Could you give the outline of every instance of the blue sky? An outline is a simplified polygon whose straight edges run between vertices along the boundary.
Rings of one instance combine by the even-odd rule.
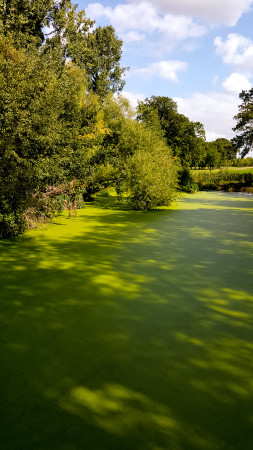
[[[253,79],[253,0],[127,0],[101,0],[97,2],[90,2],[79,0],[79,8],[85,9],[87,16],[96,20],[97,25],[112,25],[116,31],[116,35],[123,40],[122,66],[130,67],[126,77],[126,84],[123,94],[134,104],[152,95],[167,96],[176,100],[179,112],[184,114],[192,120],[203,122],[208,140],[213,140],[219,137],[233,138],[232,127],[236,125],[233,116],[238,113],[239,94],[243,89],[247,90],[252,87]]]

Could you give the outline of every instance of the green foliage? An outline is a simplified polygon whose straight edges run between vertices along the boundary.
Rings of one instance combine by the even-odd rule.
[[[242,102],[239,106],[239,112],[234,118],[237,122],[236,126],[233,129],[237,134],[235,138],[231,140],[233,144],[238,150],[241,150],[241,157],[243,158],[252,150],[253,146],[253,129],[252,125],[253,119],[253,87],[248,91],[242,91],[239,96]]]
[[[234,146],[232,142],[227,139],[223,138],[217,138],[215,142],[216,145],[221,158],[221,162],[223,166],[228,166],[231,161],[235,160],[237,151],[236,147]]]
[[[80,194],[87,200],[95,193],[113,185],[120,197],[129,186],[133,203],[142,209],[169,202],[175,185],[176,172],[170,151],[163,140],[164,133],[157,112],[151,110],[152,124],[149,132],[146,127],[134,120],[134,115],[127,101],[119,96],[116,100],[112,94],[122,90],[124,83],[122,78],[126,69],[120,67],[122,41],[115,36],[115,30],[111,27],[99,27],[92,30],[93,22],[69,0],[24,1],[11,0],[0,3],[0,203],[0,211],[3,227],[2,235],[13,235],[23,231],[24,217],[36,216],[36,210],[50,216],[53,205],[57,210],[61,205],[54,193],[69,195],[73,204]],[[175,107],[166,100],[164,110]],[[134,189],[134,178],[139,187]],[[141,178],[143,182],[140,195]]]
[[[24,48],[31,45],[40,46],[44,40],[44,35],[42,30],[44,25],[46,25],[48,13],[53,4],[53,0],[38,0],[34,1],[26,0],[0,0],[0,34],[7,36],[12,36],[13,41],[16,48]]]
[[[143,210],[149,210],[164,205],[169,205],[175,197],[175,192],[177,184],[177,170],[170,151],[165,142],[155,135],[141,124],[139,125],[140,145],[138,149],[128,161],[128,181],[131,203],[136,209]]]
[[[16,210],[7,212],[8,211],[3,211],[3,207],[1,212],[0,215],[0,238],[2,238],[13,237],[23,233],[25,231],[26,227],[26,223],[25,223],[23,211],[20,211],[22,212]]]
[[[0,155],[1,160],[0,173],[0,213],[5,214],[18,211],[25,211],[29,199],[37,189],[43,190],[49,184],[61,181],[66,178],[70,170],[71,159],[80,144],[77,138],[79,132],[81,120],[80,115],[80,103],[85,87],[85,79],[81,70],[69,64],[64,67],[60,78],[47,63],[47,57],[36,52],[27,52],[23,50],[17,50],[9,38],[1,37],[0,42]],[[19,217],[15,212],[14,217]]]
[[[199,167],[207,167],[211,170],[218,167],[226,167],[234,161],[236,160],[236,156],[237,150],[231,141],[224,138],[219,138],[214,141],[205,143],[202,155],[202,158]]]
[[[89,34],[87,42],[88,50],[86,60],[84,61],[84,65],[88,78],[88,85],[92,90],[92,91],[104,98],[110,91],[114,93],[122,90],[125,84],[122,77],[126,70],[126,68],[120,68],[120,62],[122,51],[122,41],[116,37],[114,28],[110,26],[106,27],[99,27]]]
[[[249,167],[253,166],[253,157],[248,157],[244,158],[238,158],[232,161],[232,165],[235,167]]]
[[[146,123],[149,127],[162,135],[166,138],[167,144],[172,150],[174,156],[176,156],[180,161],[182,166],[200,166],[202,161],[204,152],[205,136],[203,125],[199,122],[192,122],[182,114],[179,114],[177,110],[177,105],[175,101],[167,97],[158,97],[152,96],[151,98],[139,103],[137,118],[138,120]]]
[[[220,167],[221,163],[221,155],[218,150],[218,148],[215,142],[206,142],[205,147],[205,153],[206,151],[204,162],[204,166],[209,168],[210,170],[216,167]]]
[[[88,88],[103,98],[110,92],[117,92],[122,90],[125,83],[122,78],[127,68],[121,68],[120,63],[122,52],[122,41],[116,37],[114,28],[110,26],[93,28],[94,23],[90,19],[86,17],[84,10],[77,11],[77,5],[73,5],[71,0],[57,3],[51,8],[47,24],[53,30],[49,32],[49,37],[46,41],[44,51],[54,51],[58,47],[59,56],[64,62],[66,58],[70,58],[73,63],[85,70]]]
[[[198,185],[200,190],[211,190],[222,189],[226,190],[234,188],[234,190],[239,190],[244,187],[253,187],[253,172],[246,172],[227,170],[221,170],[216,172],[208,172],[204,171],[200,172],[194,172],[193,177],[195,181]]]
[[[198,187],[197,183],[196,183],[192,174],[189,168],[187,167],[185,167],[180,170],[179,171],[178,178],[179,188],[183,191],[188,193],[192,193],[197,191]]]

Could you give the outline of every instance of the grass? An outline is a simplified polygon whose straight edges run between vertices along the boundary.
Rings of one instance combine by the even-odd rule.
[[[241,173],[253,173],[253,167],[225,167],[221,168],[213,169],[210,171],[210,169],[196,169],[198,170],[193,169],[191,170],[193,174],[198,173],[214,173],[222,171],[237,172],[237,171]]]
[[[136,449],[145,450],[252,449],[253,403],[253,291],[252,287],[253,247],[252,235],[253,197],[241,194],[209,193],[201,192],[193,196],[187,196],[171,207],[143,213],[120,209],[115,200],[100,199],[80,211],[78,219],[57,218],[54,224],[39,230],[31,230],[21,237],[0,242],[1,306],[1,421],[0,450],[125,450]]]

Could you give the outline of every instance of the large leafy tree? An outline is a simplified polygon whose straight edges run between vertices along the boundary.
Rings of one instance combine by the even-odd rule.
[[[116,36],[114,28],[110,26],[102,27],[98,27],[92,30],[94,22],[87,18],[84,10],[77,11],[77,5],[73,5],[70,0],[62,0],[51,7],[47,16],[47,24],[50,30],[46,34],[47,38],[45,46],[45,49],[49,49],[61,48],[63,59],[69,58],[78,66],[85,69],[87,78],[88,88],[103,98],[110,92],[118,92],[122,90],[125,84],[123,78],[126,68],[121,68],[120,64],[123,42]]]
[[[105,27],[99,27],[89,34],[87,42],[88,50],[86,58],[84,58],[84,64],[87,74],[89,87],[96,93],[102,97],[104,97],[110,92],[121,92],[126,82],[122,78],[127,68],[121,68],[120,63],[122,52],[122,40],[116,37],[114,28],[110,26]]]
[[[64,66],[66,60],[70,60],[80,67],[85,69],[89,89],[103,97],[109,92],[118,92],[122,90],[125,83],[122,77],[127,69],[120,66],[123,42],[116,36],[114,28],[110,26],[93,29],[95,22],[87,18],[84,10],[78,10],[78,6],[70,0],[0,0],[0,34],[12,35],[13,45],[17,48],[27,48],[31,45],[36,46],[43,53],[47,53],[55,67],[58,66],[58,70]]]
[[[152,96],[150,99],[146,98],[143,102],[139,102],[137,114],[137,120],[144,122],[153,128],[155,127],[156,130],[161,129],[167,141],[167,144],[171,146],[174,142],[175,138],[178,134],[178,131],[180,127],[179,120],[179,115],[177,109],[177,105],[175,101],[170,98],[166,97],[162,97]]]
[[[82,90],[83,79],[79,69],[66,65],[60,80],[54,70],[49,70],[47,62],[37,54],[30,54],[20,49],[16,49],[8,38],[1,38],[0,43],[0,184],[0,213],[1,217],[0,236],[19,234],[23,227],[23,214],[32,196],[38,189],[43,190],[47,184],[51,184],[60,179],[64,178],[64,166],[69,164],[69,159],[75,148],[79,128],[78,115],[79,96]]]
[[[172,156],[171,149],[166,145],[166,140],[161,134],[161,130],[156,121],[151,123],[152,126],[134,120],[134,113],[129,106],[128,102],[120,96],[116,99],[111,96],[105,101],[105,119],[111,131],[106,137],[104,144],[105,148],[108,148],[108,156],[115,169],[115,173],[114,184],[118,193],[124,190],[128,190],[131,203],[136,209],[144,210],[154,208],[161,205],[165,205],[170,203],[174,197],[177,180],[177,169]]]
[[[23,48],[30,44],[40,46],[44,40],[43,27],[46,24],[48,13],[53,3],[53,0],[7,0],[0,0],[0,33],[6,35],[12,35],[13,44],[18,48]]]
[[[143,124],[138,124],[135,136],[139,141],[139,145],[137,149],[127,161],[127,183],[130,193],[130,199],[134,207],[139,210],[149,210],[164,205],[169,205],[173,199],[174,201],[177,184],[177,169],[170,150],[165,141],[155,134]]]
[[[76,64],[76,65],[84,67],[87,60],[88,52],[88,48],[87,44],[88,36],[91,31],[91,27],[96,23],[87,18],[84,10],[78,10],[76,4],[72,4],[72,0],[60,0],[58,1],[53,1],[47,13],[46,20],[46,27],[44,31],[45,41],[42,50],[44,53],[48,53],[57,64],[65,64],[66,60],[70,60]]]
[[[100,150],[104,131],[100,108],[96,106],[100,101],[87,94],[89,87],[103,97],[110,89],[114,92],[121,89],[120,78],[123,72],[119,65],[122,42],[115,37],[113,29],[99,29],[100,40],[96,40],[99,47],[96,63],[94,57],[95,48],[92,44],[97,33],[90,28],[95,24],[69,0],[0,0],[0,163],[0,236],[16,235],[23,230],[23,213],[37,190],[46,190],[48,185],[55,184],[75,178],[81,179],[93,177],[89,166],[95,162],[90,158]],[[94,123],[87,123],[90,107],[98,111],[93,116]],[[93,71],[100,75],[96,89],[92,86]],[[99,64],[103,65],[101,70]]]
[[[204,163],[210,170],[221,165],[221,155],[218,150],[218,148],[215,142],[213,141],[211,142],[206,142],[205,147],[205,158]]]
[[[217,138],[215,142],[216,146],[220,155],[222,165],[227,166],[229,165],[231,161],[235,160],[237,151],[236,147],[235,147],[231,141],[225,138]]]
[[[237,149],[241,151],[241,157],[245,157],[253,148],[253,87],[248,91],[243,91],[238,95],[242,102],[239,106],[239,112],[234,118],[237,122],[236,126],[232,129],[237,133],[236,137],[232,139],[232,142]]]
[[[186,116],[178,113],[177,104],[173,99],[166,97],[160,97],[152,96],[151,98],[139,103],[137,118],[139,121],[144,122],[153,129],[160,131],[166,139],[168,146],[172,149],[173,155],[179,159],[182,165],[195,166],[199,165],[202,158],[202,152],[204,147],[205,137],[204,129],[202,124],[198,122],[191,122]]]
[[[86,194],[90,195],[107,186],[114,186],[119,196],[124,192],[128,192],[131,204],[138,209],[150,209],[163,204],[169,204],[173,198],[177,181],[177,170],[170,150],[166,144],[166,140],[144,123],[140,123],[134,119],[134,114],[127,100],[120,96],[114,97],[111,93],[102,102],[96,104],[92,99],[94,95],[90,97],[91,102],[84,109],[84,114],[86,118],[88,127],[83,130],[89,133],[83,136],[87,141],[92,140],[95,144],[88,153],[89,157],[83,167],[86,181]]]

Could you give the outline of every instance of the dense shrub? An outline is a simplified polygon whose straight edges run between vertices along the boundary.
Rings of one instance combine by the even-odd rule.
[[[194,178],[197,183],[200,190],[213,189],[225,189],[231,186],[237,187],[239,189],[240,187],[251,186],[253,185],[253,173],[251,172],[242,173],[225,170],[221,170],[217,172],[200,172],[194,174]]]
[[[198,190],[198,186],[194,179],[193,175],[192,175],[190,170],[186,166],[179,171],[178,183],[179,181],[179,187],[183,192],[192,193],[197,191]]]
[[[17,211],[13,212],[11,212],[3,214],[0,214],[0,238],[13,237],[23,233],[24,232],[26,228],[26,224],[25,222],[23,213],[20,213]]]
[[[175,197],[177,181],[177,170],[172,158],[168,147],[161,141],[157,140],[157,142],[152,142],[152,148],[141,149],[134,154],[129,165],[129,180],[130,200],[133,207],[139,210],[150,210],[163,205],[169,205]]]

